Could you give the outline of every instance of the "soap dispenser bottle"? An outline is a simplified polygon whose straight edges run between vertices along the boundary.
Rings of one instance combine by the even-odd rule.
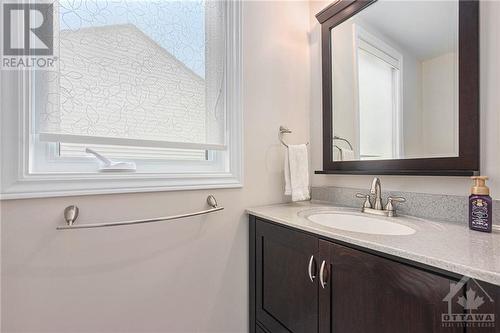
[[[473,176],[474,185],[471,189],[471,194],[469,198],[469,228],[473,230],[485,232],[492,232],[492,199],[489,195],[489,188],[485,185],[485,181],[489,178],[484,176]]]

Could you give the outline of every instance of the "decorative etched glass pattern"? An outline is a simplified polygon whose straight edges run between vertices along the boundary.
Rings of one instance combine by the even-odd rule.
[[[40,137],[55,141],[100,144],[148,145],[143,141],[155,141],[154,146],[176,147],[176,143],[193,144],[193,148],[201,148],[205,145],[224,145],[225,133],[224,73],[225,59],[225,7],[224,2],[147,0],[143,1],[83,1],[61,0],[59,4],[59,67],[57,72],[40,74],[37,78],[36,101],[36,115]]]

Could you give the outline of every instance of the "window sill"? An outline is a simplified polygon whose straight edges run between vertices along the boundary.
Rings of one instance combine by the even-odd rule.
[[[132,177],[128,174],[122,174],[104,175],[100,174],[80,175],[68,175],[64,176],[58,175],[31,175],[10,184],[5,184],[3,191],[0,195],[0,200],[54,197],[87,195],[133,193],[169,191],[194,190],[229,188],[239,188],[243,186],[239,176],[227,173],[215,174],[172,175],[160,174],[136,174]]]

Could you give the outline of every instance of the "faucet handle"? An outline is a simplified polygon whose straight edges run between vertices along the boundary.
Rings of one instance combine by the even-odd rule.
[[[355,197],[365,199],[363,206],[363,210],[365,208],[372,208],[372,204],[370,199],[370,195],[368,194],[360,193],[356,193]]]
[[[389,215],[393,216],[395,211],[394,205],[393,202],[395,203],[397,202],[401,203],[402,202],[406,202],[406,199],[403,197],[397,197],[389,196],[387,199],[387,203],[385,207],[385,210],[391,212],[391,214]]]

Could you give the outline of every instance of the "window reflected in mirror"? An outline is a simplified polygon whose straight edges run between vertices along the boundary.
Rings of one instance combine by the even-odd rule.
[[[429,1],[415,2],[382,0],[375,3],[331,30],[332,59],[333,151],[334,161],[406,159],[413,158],[451,157],[458,156],[458,1]]]

